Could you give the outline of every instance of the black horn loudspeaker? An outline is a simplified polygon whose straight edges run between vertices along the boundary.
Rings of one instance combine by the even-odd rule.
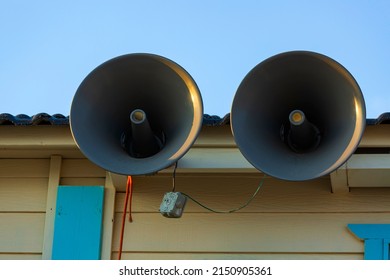
[[[316,178],[329,173],[341,166],[352,154],[358,146],[365,127],[365,105],[363,96],[357,83],[351,74],[340,64],[334,60],[321,54],[307,51],[293,51],[276,55],[267,59],[256,66],[248,73],[239,86],[235,95],[231,111],[231,125],[236,144],[246,159],[257,169],[271,176],[281,179],[293,181],[301,181]]]
[[[83,154],[98,166],[117,174],[130,175],[151,174],[170,166],[182,157],[193,144],[201,128],[203,119],[203,107],[201,95],[196,84],[190,75],[180,66],[174,62],[164,57],[152,54],[129,54],[114,58],[102,64],[92,71],[82,82],[76,92],[71,105],[70,119],[71,131],[76,142]]]

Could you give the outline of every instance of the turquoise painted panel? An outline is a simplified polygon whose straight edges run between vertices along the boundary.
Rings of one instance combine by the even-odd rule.
[[[104,186],[59,186],[58,188],[53,243],[52,259],[61,260],[95,260],[100,259],[101,243],[104,190]]]
[[[383,259],[386,260],[390,260],[390,239],[385,239],[384,242],[384,250]]]
[[[364,255],[364,259],[367,260],[382,260],[383,258],[383,239],[366,239],[364,245],[364,250],[365,248]]]
[[[390,224],[349,224],[348,227],[358,238],[363,239],[369,239],[367,238],[374,239],[390,239]]]
[[[349,224],[348,229],[356,235],[360,239],[364,240],[364,259],[369,260],[388,260],[390,252],[390,224]]]

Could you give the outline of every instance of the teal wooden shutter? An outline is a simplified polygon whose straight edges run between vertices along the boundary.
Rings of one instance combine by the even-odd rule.
[[[384,239],[384,256],[383,254],[384,258],[382,259],[389,260],[390,260],[390,239]]]
[[[53,244],[52,259],[71,260],[95,260],[100,259],[101,244],[104,191],[104,186],[59,186],[58,189],[54,231]]]
[[[349,230],[355,234],[358,238],[364,240],[364,259],[369,260],[389,260],[390,248],[390,224],[349,224],[348,226]]]

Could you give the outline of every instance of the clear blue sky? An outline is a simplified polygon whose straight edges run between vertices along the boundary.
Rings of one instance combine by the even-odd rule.
[[[335,0],[317,1],[244,0],[150,1],[145,0],[75,1],[15,1],[0,1],[0,113],[25,114],[32,115],[40,112],[69,114],[72,98],[80,83],[90,71],[105,61],[119,55],[138,52],[154,53],[170,58],[185,68],[197,82],[203,97],[205,113],[222,116],[229,112],[234,95],[242,79],[253,67],[266,58],[284,51],[297,50],[308,50],[322,53],[340,62],[352,73],[362,89],[366,102],[367,118],[377,118],[381,113],[390,111],[390,0],[367,1],[352,0],[348,1]]]

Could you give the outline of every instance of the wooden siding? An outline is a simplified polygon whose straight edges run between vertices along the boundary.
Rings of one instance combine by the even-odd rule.
[[[353,188],[349,193],[331,194],[330,178],[326,177],[306,182],[286,182],[267,177],[258,195],[249,206],[236,213],[228,214],[219,214],[211,213],[189,200],[184,213],[181,219],[168,219],[157,213],[164,193],[172,189],[172,178],[166,174],[150,176],[134,177],[133,216],[134,222],[126,224],[122,259],[177,259],[181,258],[188,259],[363,259],[364,243],[357,239],[347,230],[347,224],[362,221],[373,223],[390,223],[390,188]],[[225,175],[192,175],[179,174],[176,180],[176,190],[188,194],[209,207],[219,210],[229,210],[246,202],[256,189],[263,175],[246,175],[235,174]],[[120,223],[125,195],[122,190],[117,195],[112,259],[118,256]]]
[[[0,259],[42,259],[43,236],[45,217],[46,202],[50,160],[48,159],[0,159]]]
[[[44,250],[51,250],[52,233],[50,227],[48,233],[45,233],[45,223],[47,227],[50,222],[47,216],[48,199],[55,200],[57,195],[51,196],[48,191],[53,183],[49,176],[56,176],[55,172],[50,172],[51,166],[51,160],[39,158],[35,159],[30,158],[26,159],[21,158],[13,159],[0,158],[0,259],[42,259],[45,254]],[[85,159],[63,159],[56,157],[62,164],[59,165],[60,169],[57,176],[61,173],[59,183],[65,185],[105,185],[105,171],[97,167]],[[44,258],[50,258],[51,254],[49,254]],[[54,178],[54,184],[58,185]]]
[[[362,241],[355,238],[345,227],[350,223],[389,223],[390,188],[352,188],[349,193],[331,194],[330,177],[305,182],[286,182],[267,177],[258,195],[247,208],[232,214],[216,214],[208,212],[191,201],[187,203],[184,215],[181,219],[167,219],[159,214],[158,210],[163,194],[172,189],[172,176],[167,172],[158,175],[134,177],[134,192],[133,202],[134,222],[126,225],[123,259],[303,259],[362,259],[364,246]],[[50,166],[50,159],[0,159],[2,170],[0,181],[0,259],[42,259],[43,235]],[[253,193],[262,179],[263,174],[191,174],[179,173],[176,180],[176,190],[185,192],[208,206],[218,210],[227,210],[238,206],[245,202]],[[106,172],[85,159],[62,159],[60,185],[105,185]],[[124,198],[124,186],[118,185],[115,206],[112,258],[117,258],[121,215]]]
[[[149,252],[145,253],[141,252],[133,252],[131,253],[126,252],[122,253],[122,260],[174,260],[178,259],[189,260],[288,260],[290,259],[299,260],[360,260],[363,258],[363,254],[358,254],[354,253],[348,254],[333,254],[335,253],[327,254],[323,253],[319,254],[307,253],[251,253],[247,252],[243,253],[217,253],[207,252],[203,253],[191,252],[187,253],[175,252],[163,253],[165,252]],[[118,259],[118,252],[113,252],[112,259]]]

